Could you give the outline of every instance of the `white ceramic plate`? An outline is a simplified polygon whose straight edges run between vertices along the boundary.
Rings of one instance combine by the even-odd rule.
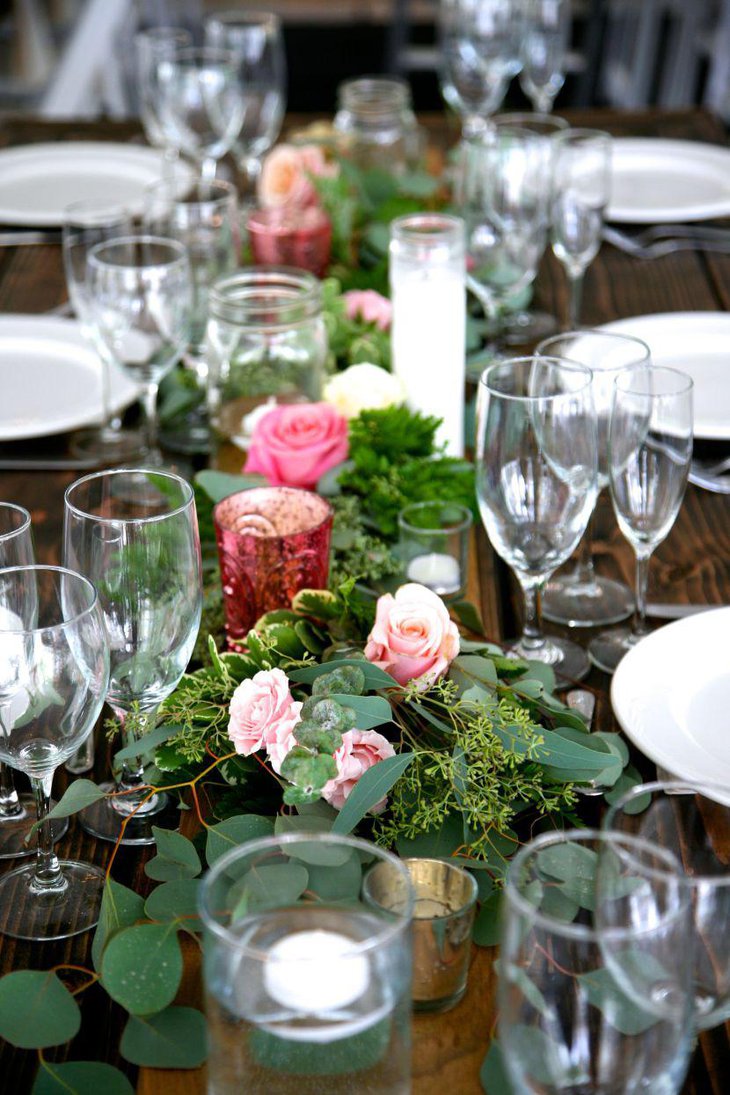
[[[699,142],[636,138],[616,138],[612,145],[612,194],[606,216],[611,221],[645,224],[692,221],[730,215],[730,149]]]
[[[77,322],[65,319],[19,315],[3,315],[0,321],[0,441],[10,441],[54,434],[99,422],[101,409],[100,360],[83,335]],[[119,368],[112,366],[110,373],[112,411],[117,414],[138,396],[138,388]]]
[[[730,734],[728,730],[728,713],[730,709],[730,606],[678,620],[650,634],[622,659],[613,678],[611,696],[614,713],[626,735],[646,756],[679,778],[710,781],[730,791]]]
[[[60,142],[38,144],[0,150],[0,223],[23,225],[58,226],[62,224],[64,208],[73,201],[104,199],[126,206],[133,216],[142,212],[144,188],[162,177],[162,155],[158,150],[129,144],[98,142]]]
[[[654,364],[673,367],[690,375],[694,381],[694,432],[696,437],[704,439],[730,439],[730,313],[714,312],[692,312],[688,313],[667,313],[633,317],[605,324],[602,329],[635,336],[644,340],[649,346]]]

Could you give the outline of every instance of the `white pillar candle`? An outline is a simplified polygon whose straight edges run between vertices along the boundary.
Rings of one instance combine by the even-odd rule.
[[[357,944],[353,939],[337,932],[325,930],[306,930],[292,933],[277,941],[268,952],[263,974],[265,988],[270,997],[278,1003],[297,1012],[314,1015],[324,1014],[349,1006],[361,997],[368,987],[370,976],[367,957],[356,951]]]
[[[414,557],[407,566],[407,576],[411,581],[420,583],[439,595],[457,592],[461,585],[461,575],[458,561],[452,556],[442,553],[428,553]]]

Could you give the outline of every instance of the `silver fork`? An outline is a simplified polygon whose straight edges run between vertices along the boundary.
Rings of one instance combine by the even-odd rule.
[[[690,467],[690,471],[688,476],[689,482],[698,487],[715,493],[730,494],[730,467],[730,456],[711,464],[706,464],[699,461],[693,460]]]
[[[648,235],[652,230],[632,236],[607,225],[603,227],[603,239],[618,249],[637,258],[648,259],[660,258],[684,250],[701,250],[710,252],[730,254],[730,232],[720,229],[712,230],[719,235],[705,235],[710,229],[704,229],[701,233],[685,230],[670,238],[653,238]]]

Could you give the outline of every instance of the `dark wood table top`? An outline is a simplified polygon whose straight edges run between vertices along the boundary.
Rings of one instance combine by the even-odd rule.
[[[727,311],[730,297],[730,255],[681,252],[663,259],[641,263],[605,245],[586,274],[582,318],[588,327],[631,315],[679,311]],[[675,526],[651,562],[650,600],[715,604],[730,603],[730,497],[689,489]],[[476,952],[467,997],[455,1010],[442,1016],[420,1017],[415,1021],[414,1092],[423,1095],[449,1090],[462,1095],[481,1092],[478,1074],[494,1023],[492,951]],[[66,297],[59,246],[0,248],[0,312],[42,313],[61,304]],[[44,562],[58,562],[64,489],[79,473],[57,470],[42,472],[0,472],[0,498],[25,505],[32,512],[38,556]],[[724,128],[704,112],[636,113],[586,111],[567,115],[574,124],[598,126],[618,135],[657,136],[726,143]],[[471,568],[471,597],[478,602],[489,634],[498,639],[517,632],[521,605],[516,584],[480,533]],[[51,1059],[103,1059],[131,1071],[118,1055],[118,1041],[126,1016],[97,986],[83,994],[84,1023],[75,1041],[47,1053]],[[0,147],[47,140],[93,139],[138,140],[137,127],[126,123],[54,123],[12,118],[0,121]],[[700,1035],[684,1095],[719,1095],[726,1091],[730,1069],[727,1024]],[[0,971],[65,964],[88,965],[91,932],[62,943],[32,944],[3,938]],[[596,548],[598,571],[633,583],[633,554],[619,532],[606,502],[601,503]],[[0,1050],[0,1089],[19,1093],[30,1091],[37,1066],[37,1055],[2,1043]],[[535,305],[562,318],[566,307],[566,282],[560,265],[548,254],[536,282]],[[135,1081],[145,1095],[205,1091],[201,1073],[142,1071]],[[61,855],[105,865],[111,847],[95,841],[73,824],[60,846]],[[143,888],[147,881],[141,870],[149,851],[123,848],[115,863],[115,877],[125,884]],[[616,729],[610,706],[607,677],[596,670],[585,684],[597,693],[596,725],[602,729]],[[441,117],[424,119],[433,139],[442,145],[456,139],[456,130]],[[14,450],[44,456],[62,451],[65,441],[25,442]],[[181,992],[181,1002],[199,1002],[199,986],[193,962]],[[106,774],[106,750],[98,748],[97,776]],[[649,777],[654,767],[642,758],[635,758]],[[64,773],[58,773],[57,792],[63,784]],[[0,445],[0,462],[9,449]]]

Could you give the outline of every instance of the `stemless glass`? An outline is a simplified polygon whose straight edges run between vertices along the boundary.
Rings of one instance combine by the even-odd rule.
[[[567,329],[574,329],[578,326],[584,273],[597,254],[601,243],[604,213],[610,194],[611,136],[603,131],[587,129],[571,129],[559,135],[555,171],[555,179],[551,226],[553,252],[565,268],[569,283],[569,296]]]
[[[177,241],[153,236],[142,235],[118,238],[92,247],[88,260],[89,324],[111,358],[142,386],[142,398],[146,420],[146,458],[149,463],[162,463],[162,458],[157,447],[157,397],[159,382],[179,359],[187,343],[192,305],[192,283],[190,265],[184,245]]]
[[[689,975],[690,960],[686,940],[690,905],[678,862],[667,851],[629,835],[583,830],[542,834],[520,850],[510,864],[505,885],[498,997],[500,1042],[507,1071],[519,1093],[579,1092],[583,1095],[676,1095],[689,1064],[691,1042]]]
[[[54,852],[48,812],[54,770],[70,757],[91,732],[102,707],[109,677],[109,659],[104,623],[93,585],[80,575],[59,567],[25,566],[0,570],[0,760],[28,774],[35,796],[39,826],[36,862],[7,873],[0,882],[0,930],[7,935],[34,940],[60,939],[82,932],[97,923],[105,872],[86,863],[58,860]]]
[[[589,661],[583,649],[569,640],[544,637],[540,626],[539,593],[550,574],[570,556],[585,530],[597,496],[597,434],[589,368],[556,358],[532,357],[510,359],[486,369],[480,381],[477,405],[477,440],[476,489],[481,516],[491,545],[515,572],[525,596],[525,613],[522,638],[509,646],[520,657],[546,662],[556,670],[559,687],[588,673]]]
[[[182,27],[154,27],[137,33],[134,39],[134,45],[140,109],[140,119],[149,143],[164,150],[166,164],[172,163],[177,157],[177,150],[164,126],[160,115],[162,96],[159,80],[159,62],[170,58],[178,50],[192,45],[192,35]]]
[[[649,370],[651,366],[650,350],[646,343],[634,337],[596,329],[587,329],[569,332],[546,339],[534,351],[539,355],[562,357],[587,366],[593,372],[593,398],[596,411],[598,442],[598,492],[609,485],[609,424],[616,377],[626,368]],[[634,598],[626,584],[596,574],[591,551],[593,517],[584,536],[581,540],[575,569],[567,575],[553,578],[547,583],[542,604],[544,617],[551,621],[572,626],[605,626],[621,621],[630,615],[634,608]]]
[[[201,555],[193,491],[188,483],[176,475],[148,469],[122,469],[89,475],[71,484],[65,495],[64,560],[97,583],[100,604],[109,637],[111,672],[107,701],[120,723],[125,746],[133,745],[140,733],[153,729],[159,704],[176,688],[191,656],[199,626],[202,602]],[[105,789],[120,793],[96,804],[80,814],[82,826],[100,838],[117,841],[123,821],[135,813],[125,828],[123,843],[144,844],[153,842],[150,823],[163,824],[160,814],[167,804],[167,796],[159,793],[147,801],[142,763],[138,759],[123,765],[118,785],[107,784]]]
[[[554,100],[564,84],[566,59],[571,29],[571,0],[526,0],[525,11],[526,21],[521,50],[522,67],[519,74],[520,87],[530,100],[535,111],[547,114],[552,110]]]
[[[620,530],[634,549],[636,560],[636,609],[632,629],[624,628],[600,633],[589,645],[590,657],[598,667],[612,673],[625,653],[649,632],[646,622],[646,600],[650,557],[655,549],[668,535],[679,511],[686,486],[693,446],[693,381],[689,376],[671,368],[654,366],[650,369],[636,368],[620,372],[614,383],[614,395],[609,431],[609,468],[611,495]]]

